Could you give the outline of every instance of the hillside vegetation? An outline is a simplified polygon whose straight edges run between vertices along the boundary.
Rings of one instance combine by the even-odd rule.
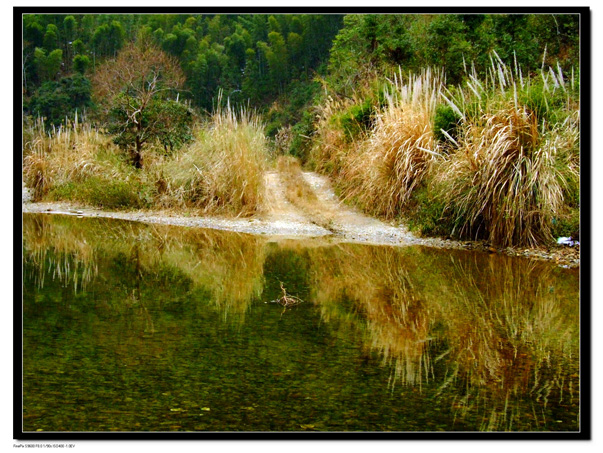
[[[555,236],[579,236],[580,190],[580,67],[579,14],[420,15],[394,14],[370,15],[54,15],[28,14],[23,16],[24,182],[34,190],[34,200],[74,200],[110,208],[165,208],[247,215],[255,213],[262,205],[264,172],[278,154],[292,155],[304,166],[330,176],[339,196],[371,215],[408,224],[416,233],[466,239],[483,239],[497,246],[551,244]]]

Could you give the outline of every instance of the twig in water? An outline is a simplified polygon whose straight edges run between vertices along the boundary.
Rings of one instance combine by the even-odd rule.
[[[281,315],[284,314],[287,309],[297,305],[305,301],[295,296],[290,296],[292,295],[287,294],[286,290],[284,287],[282,282],[280,282],[280,286],[283,294],[280,298],[270,301],[270,303],[276,303],[284,307],[284,309]]]

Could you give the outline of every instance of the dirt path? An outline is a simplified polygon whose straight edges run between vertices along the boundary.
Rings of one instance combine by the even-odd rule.
[[[334,242],[355,242],[382,245],[421,245],[438,248],[479,250],[546,260],[553,260],[563,267],[578,267],[580,262],[579,249],[558,248],[522,249],[510,248],[495,250],[483,242],[446,240],[438,238],[419,238],[410,233],[404,225],[390,225],[379,220],[365,215],[341,202],[334,192],[327,177],[311,172],[302,172],[303,179],[316,197],[309,206],[298,206],[290,202],[287,198],[281,174],[276,171],[268,171],[266,175],[266,205],[262,211],[252,218],[228,218],[212,216],[197,217],[168,211],[108,211],[65,202],[31,202],[31,191],[23,187],[22,208],[23,213],[48,213],[70,215],[81,217],[100,217],[193,227],[208,228],[283,238],[321,237]]]
[[[220,229],[240,232],[273,236],[300,237],[331,236],[339,240],[379,244],[396,244],[411,243],[416,240],[405,229],[387,225],[346,206],[337,199],[326,177],[310,172],[303,172],[303,178],[316,196],[316,200],[312,204],[311,212],[290,202],[287,197],[281,174],[277,171],[268,171],[266,175],[266,204],[261,212],[250,218],[196,217],[180,215],[167,211],[137,211],[133,212],[109,211],[64,202],[30,203],[30,195],[25,187],[23,191],[23,212],[39,212],[90,217],[104,217],[145,222]]]
[[[286,199],[285,190],[280,174],[276,171],[270,171],[265,174],[266,192],[266,205],[263,212],[258,216],[263,220],[269,222],[285,222],[304,224],[312,223],[309,220],[300,209],[295,207],[291,202]]]
[[[393,226],[363,214],[359,211],[342,203],[335,194],[327,177],[311,172],[302,172],[303,178],[313,190],[318,200],[318,206],[323,212],[325,218],[329,219],[329,228],[334,234],[358,241],[374,243],[404,243],[413,242],[417,240],[404,226]]]
[[[270,171],[266,175],[267,207],[262,219],[276,226],[294,223],[310,228],[310,224],[322,230],[321,234],[329,234],[347,240],[380,244],[398,244],[411,242],[416,239],[403,227],[396,227],[388,225],[374,218],[369,217],[356,210],[345,205],[336,196],[327,177],[313,172],[302,172],[302,177],[316,200],[310,203],[306,200],[298,205],[288,200],[282,174],[277,171]]]

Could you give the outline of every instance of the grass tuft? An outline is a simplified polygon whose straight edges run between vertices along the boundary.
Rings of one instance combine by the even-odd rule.
[[[345,200],[356,204],[368,213],[389,219],[403,217],[412,230],[420,233],[465,239],[484,239],[498,246],[533,246],[550,243],[554,235],[579,236],[580,179],[579,174],[579,87],[559,69],[542,70],[540,76],[524,77],[518,67],[512,69],[493,52],[489,69],[482,79],[474,72],[467,73],[463,86],[445,87],[443,74],[427,70],[416,76],[396,76],[384,92],[386,101],[371,119],[371,128],[362,134],[344,134],[337,120],[355,112],[354,106],[364,105],[361,91],[346,99],[329,98],[322,108],[310,162],[318,171],[329,174]]]
[[[163,166],[161,182],[166,188],[167,195],[163,199],[163,204],[179,207],[191,207],[198,208],[205,212],[250,215],[261,208],[264,198],[264,173],[269,156],[269,145],[258,117],[245,111],[237,113],[229,107],[224,110],[219,110],[212,116],[209,126],[196,133],[196,141],[174,159]]]

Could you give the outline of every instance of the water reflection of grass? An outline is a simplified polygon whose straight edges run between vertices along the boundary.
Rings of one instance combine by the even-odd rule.
[[[542,410],[549,404],[576,405],[578,397],[578,305],[577,284],[574,290],[554,287],[559,283],[550,266],[500,256],[471,255],[381,247],[340,246],[315,252],[311,257],[315,280],[315,301],[320,305],[324,319],[342,318],[355,321],[356,327],[365,337],[365,345],[370,351],[378,353],[393,369],[392,381],[419,387],[434,380],[439,387],[438,394],[445,394],[449,385],[463,390],[451,401],[452,407],[459,418],[479,414],[481,428],[485,430],[514,429],[518,423],[537,429],[547,421]],[[531,420],[517,420],[520,406],[528,396],[532,400],[534,414]],[[577,420],[575,414],[569,415],[569,426],[576,428]],[[560,425],[558,429],[568,429],[567,425]]]
[[[85,283],[98,276],[98,267],[101,260],[106,264],[104,273],[113,272],[113,276],[103,275],[104,279],[113,278],[121,289],[109,295],[103,305],[115,311],[126,312],[135,305],[145,303],[153,308],[161,308],[162,297],[151,297],[145,302],[140,299],[146,287],[153,286],[153,280],[159,276],[183,275],[188,279],[193,290],[207,293],[211,305],[226,318],[243,316],[253,299],[259,297],[263,288],[262,266],[264,261],[262,240],[253,236],[208,230],[179,228],[161,225],[147,225],[131,222],[115,222],[99,219],[80,219],[71,217],[30,215],[25,217],[23,235],[24,261],[31,269],[36,271],[38,284],[43,285],[44,279],[49,273],[65,283],[72,281],[77,285],[83,275]],[[117,282],[120,278],[126,279],[127,284]]]
[[[66,284],[73,283],[75,291],[80,287],[86,285],[98,272],[94,248],[87,240],[82,231],[72,231],[70,224],[61,224],[51,225],[39,216],[32,216],[30,220],[23,222],[23,252],[24,264],[32,263],[39,272],[32,276],[39,286],[43,286],[45,277],[48,274]]]
[[[161,260],[185,272],[191,279],[195,287],[206,288],[211,294],[212,303],[223,315],[225,319],[231,316],[243,316],[253,300],[259,298],[263,289],[264,240],[250,235],[227,233],[212,230],[194,229],[178,229],[162,226],[152,226],[153,237],[161,244]]]
[[[282,295],[281,282],[289,294],[304,300],[303,311],[314,303],[326,328],[320,340],[330,345],[360,343],[367,357],[376,357],[391,370],[389,384],[392,395],[400,395],[400,405],[404,405],[403,393],[412,391],[427,395],[464,425],[483,430],[576,430],[579,397],[578,342],[579,317],[578,288],[576,273],[517,258],[420,248],[378,247],[348,244],[311,246],[297,241],[266,242],[262,238],[225,232],[58,216],[27,215],[24,219],[23,246],[25,271],[39,286],[56,285],[57,295],[28,288],[30,303],[23,305],[29,320],[35,318],[51,328],[89,312],[94,314],[88,325],[97,346],[111,344],[115,362],[136,368],[160,359],[176,363],[186,354],[212,354],[206,350],[182,352],[173,341],[184,328],[181,321],[192,314],[200,321],[216,311],[223,319],[241,321],[255,300],[269,301]],[[270,360],[279,368],[290,369],[290,348],[300,346],[287,340],[296,321],[293,312],[286,316],[262,319],[261,326],[284,340],[270,343]],[[306,349],[316,346],[317,355],[325,352],[316,345],[314,326],[303,332]],[[70,300],[58,310],[46,309],[42,302],[59,302],[61,298]],[[201,334],[220,338],[220,325],[213,325]],[[66,369],[78,354],[86,358],[88,353],[75,351],[63,360]],[[249,350],[263,360],[267,350]],[[76,285],[74,295],[67,294],[70,285]],[[90,304],[88,311],[77,304]],[[264,311],[252,312],[261,317]]]
[[[483,262],[454,262],[451,278],[456,279],[457,287],[455,298],[441,309],[441,317],[447,320],[448,338],[457,367],[472,391],[458,400],[454,407],[462,414],[488,400],[489,413],[482,421],[482,429],[513,429],[517,422],[518,400],[528,394],[536,406],[545,407],[549,404],[578,404],[578,298],[564,298],[555,286],[558,280],[552,277],[553,268],[508,258],[491,260],[484,266]],[[532,421],[535,428],[547,422],[539,412]],[[570,423],[575,426],[576,416]]]

